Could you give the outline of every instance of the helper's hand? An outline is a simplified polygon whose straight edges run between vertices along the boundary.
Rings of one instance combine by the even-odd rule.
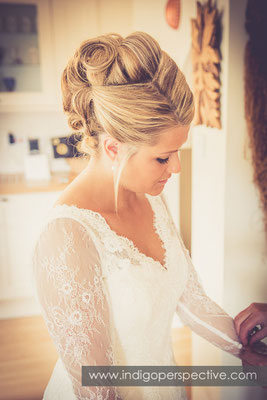
[[[243,352],[241,356],[243,367],[244,365],[259,366],[267,366],[267,347],[264,343],[260,342],[259,342],[254,345],[245,347]]]
[[[243,367],[248,366],[267,366],[267,356],[267,352],[266,352],[267,346],[263,343],[258,341],[255,345],[251,346],[247,346],[244,350],[241,357]],[[255,351],[255,350],[265,352],[266,354],[260,354],[256,352]],[[267,386],[261,386],[265,389],[267,389]]]
[[[238,335],[240,339],[244,346],[251,345],[267,336],[267,303],[252,303],[251,305],[239,313],[234,319],[235,327]],[[260,325],[260,328],[259,328],[255,325]]]

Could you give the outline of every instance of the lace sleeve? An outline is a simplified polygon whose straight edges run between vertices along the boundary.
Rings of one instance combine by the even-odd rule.
[[[236,332],[233,319],[216,303],[209,298],[201,285],[199,276],[192,263],[192,261],[188,251],[184,246],[181,237],[180,239],[188,264],[188,279],[184,290],[177,305],[176,312],[186,326],[187,325],[195,332],[216,346],[227,352],[228,352],[241,359],[242,349],[242,344]]]
[[[185,247],[182,239],[174,223],[166,201],[162,193],[161,198],[167,210],[171,222],[179,240],[183,252],[187,260],[188,272],[188,278],[185,286],[176,308],[176,312],[184,324],[189,326],[192,330],[216,346],[240,358],[243,351],[242,348],[242,344],[236,332],[233,319],[216,303],[208,297],[203,288],[198,274],[193,264],[188,251]]]
[[[78,222],[70,218],[56,218],[49,222],[39,237],[34,250],[33,259],[33,269],[36,285],[36,292],[39,300],[46,325],[71,380],[74,393],[78,399],[83,400],[91,399],[108,400],[120,398],[115,387],[81,386],[81,365],[113,365],[108,303],[104,287],[99,254],[87,230]]]

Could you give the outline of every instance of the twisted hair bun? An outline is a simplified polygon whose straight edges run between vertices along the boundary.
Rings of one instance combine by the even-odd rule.
[[[186,125],[192,121],[194,112],[193,99],[192,93],[185,80],[184,76],[175,63],[160,47],[156,41],[149,35],[143,32],[136,32],[124,38],[117,34],[108,34],[82,42],[64,70],[62,78],[63,107],[68,116],[68,122],[71,128],[83,133],[82,150],[91,153],[99,153],[99,135],[103,132],[107,132],[121,142],[132,144],[145,143],[155,143],[162,129],[175,125]]]

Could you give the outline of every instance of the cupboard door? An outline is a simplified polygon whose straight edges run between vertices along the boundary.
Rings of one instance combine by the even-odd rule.
[[[49,0],[0,0],[0,112],[17,111],[29,111],[50,109],[55,105],[54,94],[55,88],[54,81],[55,77],[54,70],[54,59],[52,41],[51,16],[51,6]]]
[[[8,280],[7,274],[9,263],[10,265],[9,259],[7,239],[7,222],[6,217],[7,215],[6,210],[7,206],[8,198],[7,196],[1,196],[0,199],[0,299],[4,298],[7,292],[7,288]]]
[[[0,202],[1,206],[1,238],[5,239],[1,245],[1,273],[2,277],[0,299],[28,298],[34,296],[31,259],[34,244],[43,220],[46,214],[59,196],[59,192],[52,192],[50,193],[25,194],[5,196],[6,202]]]

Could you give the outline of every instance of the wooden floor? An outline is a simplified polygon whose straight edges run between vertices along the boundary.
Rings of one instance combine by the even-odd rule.
[[[23,318],[0,320],[0,400],[41,400],[45,388],[48,382],[55,364],[58,357],[51,339],[41,316]],[[187,327],[173,329],[172,335],[175,358],[178,365],[191,365],[191,333]],[[191,399],[190,388],[186,388],[188,399]]]

